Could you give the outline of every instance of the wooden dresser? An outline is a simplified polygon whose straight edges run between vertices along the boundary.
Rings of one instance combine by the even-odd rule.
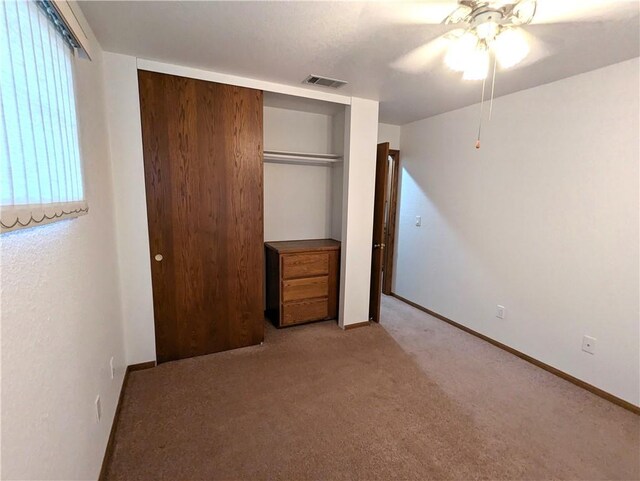
[[[281,327],[314,321],[337,318],[340,262],[340,242],[330,239],[320,239],[318,240],[283,241],[265,243],[267,315],[277,327]]]

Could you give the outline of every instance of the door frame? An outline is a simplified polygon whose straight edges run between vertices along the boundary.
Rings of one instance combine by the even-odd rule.
[[[385,253],[383,261],[384,268],[382,294],[391,295],[392,291],[394,255],[396,242],[397,218],[399,179],[400,151],[396,149],[390,149],[389,154],[394,159],[392,172],[387,171],[387,175],[391,175],[391,190],[388,194],[389,204],[388,222],[385,240]]]
[[[378,143],[376,150],[375,179],[371,252],[370,281],[369,314],[369,320],[373,322],[379,322],[382,290],[382,275],[384,263],[384,243],[386,239],[384,234],[385,202],[387,198],[387,192],[388,178],[387,174],[389,159],[389,142]]]

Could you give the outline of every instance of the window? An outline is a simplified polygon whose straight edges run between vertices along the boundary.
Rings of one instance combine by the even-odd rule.
[[[53,20],[56,11],[49,2],[17,1],[2,1],[0,7],[0,98],[2,112],[0,118],[0,212],[2,232],[32,226],[87,213],[88,208],[85,198],[78,138],[73,76],[73,59],[72,38],[60,18]]]

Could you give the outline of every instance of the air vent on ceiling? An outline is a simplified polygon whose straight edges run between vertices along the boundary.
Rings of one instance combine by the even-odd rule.
[[[315,85],[337,89],[347,84],[347,82],[345,81],[314,75],[310,75],[302,82],[308,84]]]

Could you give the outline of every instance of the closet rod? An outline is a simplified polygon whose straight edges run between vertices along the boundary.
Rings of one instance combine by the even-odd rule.
[[[264,153],[264,162],[288,163],[314,165],[328,165],[338,163],[342,161],[342,156],[335,154],[307,153],[283,151],[265,150]]]

